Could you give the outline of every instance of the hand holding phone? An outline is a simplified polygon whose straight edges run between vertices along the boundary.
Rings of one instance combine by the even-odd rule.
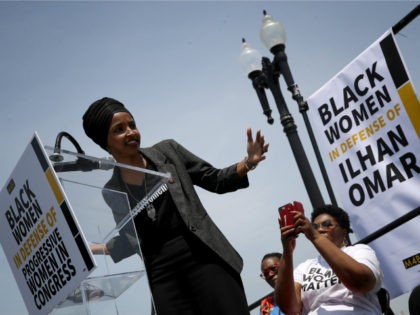
[[[294,225],[295,222],[294,217],[294,213],[291,211],[298,211],[302,213],[303,214],[304,212],[303,207],[301,203],[297,201],[294,201],[293,204],[289,203],[280,207],[279,206],[278,213],[279,211],[280,221],[281,227],[287,226]]]

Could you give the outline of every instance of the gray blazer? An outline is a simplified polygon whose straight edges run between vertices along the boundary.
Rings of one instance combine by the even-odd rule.
[[[236,164],[230,166],[222,169],[215,168],[205,161],[190,152],[174,140],[164,140],[149,148],[140,149],[140,152],[154,163],[159,172],[171,174],[172,179],[168,185],[168,189],[179,212],[181,217],[188,229],[235,270],[240,273],[243,267],[243,262],[241,257],[229,242],[210,217],[201,202],[194,187],[196,185],[211,192],[222,193],[231,192],[249,185],[247,176],[239,177],[236,171]],[[126,250],[123,251],[122,245],[117,238],[107,243],[108,248],[114,260],[117,261],[127,256]]]

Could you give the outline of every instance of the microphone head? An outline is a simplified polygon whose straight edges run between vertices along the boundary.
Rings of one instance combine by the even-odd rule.
[[[49,156],[49,159],[53,162],[60,162],[64,160],[64,157],[60,154],[55,152]]]

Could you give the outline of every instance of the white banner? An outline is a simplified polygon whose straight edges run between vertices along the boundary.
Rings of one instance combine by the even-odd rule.
[[[420,206],[420,104],[392,32],[388,31],[339,73],[308,99],[310,117],[317,136],[317,140],[330,180],[340,204],[350,215],[353,228],[359,240]],[[369,244],[377,251],[385,277],[385,286],[393,298],[410,290],[420,282],[420,218],[418,216]]]
[[[29,314],[36,315],[47,314],[61,301],[68,296],[95,267],[93,257],[81,232],[59,181],[54,172],[36,133],[0,193],[0,241],[26,306]]]

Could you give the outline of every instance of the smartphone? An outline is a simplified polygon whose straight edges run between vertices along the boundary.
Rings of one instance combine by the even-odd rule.
[[[280,221],[281,227],[292,225],[294,225],[294,213],[291,211],[299,211],[303,214],[304,212],[303,207],[301,203],[297,201],[294,201],[293,204],[289,203],[278,208],[279,215],[280,217]]]

